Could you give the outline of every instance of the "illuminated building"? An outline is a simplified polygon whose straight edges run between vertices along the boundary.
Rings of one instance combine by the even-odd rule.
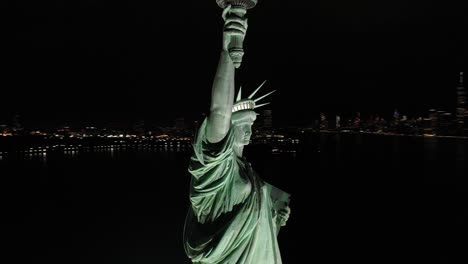
[[[438,123],[437,134],[440,135],[449,135],[453,134],[453,125],[452,127],[453,121],[453,117],[452,113],[450,113],[443,111],[438,111]]]
[[[327,130],[328,128],[328,121],[324,113],[321,113],[320,116],[320,130]]]
[[[466,116],[468,115],[466,107],[466,91],[463,84],[463,72],[460,72],[459,83],[457,87],[457,105],[456,114],[457,130],[457,134],[462,135],[466,135],[467,129],[468,131],[467,126],[465,123]]]
[[[180,117],[176,119],[175,120],[174,125],[175,123],[175,127],[177,130],[181,130],[185,129],[185,119],[186,118]]]
[[[398,123],[400,120],[400,114],[397,109],[395,109],[393,114],[394,122],[394,123]]]
[[[272,110],[263,110],[262,114],[262,118],[263,122],[262,121],[263,128],[267,129],[271,129],[273,127],[272,118]]]

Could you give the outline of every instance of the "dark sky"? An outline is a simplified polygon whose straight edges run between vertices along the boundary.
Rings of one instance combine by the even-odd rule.
[[[3,68],[0,122],[10,122],[14,113],[18,113],[25,124],[61,123],[72,122],[90,123],[106,120],[130,120],[141,118],[169,123],[178,116],[195,117],[208,110],[211,85],[221,45],[222,11],[213,0],[151,1],[58,1],[18,1],[14,4],[7,4],[8,22],[3,40]],[[264,80],[269,80],[264,90],[278,89],[271,99],[275,121],[279,123],[306,123],[316,118],[320,112],[350,114],[359,111],[365,114],[379,113],[390,115],[395,108],[406,114],[424,114],[430,108],[444,109],[454,113],[458,72],[466,70],[467,58],[467,10],[460,5],[446,1],[333,1],[327,0],[297,1],[263,0],[247,14],[249,18],[249,29],[244,44],[245,53],[244,62],[237,76],[237,85],[242,85],[246,91],[252,90]]]

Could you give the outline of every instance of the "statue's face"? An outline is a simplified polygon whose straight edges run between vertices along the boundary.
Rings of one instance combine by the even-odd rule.
[[[253,121],[245,121],[234,126],[235,132],[235,143],[239,145],[247,145],[249,144],[252,133],[252,129]]]

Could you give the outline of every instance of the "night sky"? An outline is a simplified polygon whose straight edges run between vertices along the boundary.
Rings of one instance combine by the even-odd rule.
[[[222,11],[213,0],[151,1],[17,1],[13,4],[6,4],[8,16],[4,37],[0,123],[9,123],[16,112],[25,125],[36,126],[44,124],[92,124],[110,120],[126,120],[143,119],[156,122],[172,122],[176,117],[196,118],[208,110],[211,85],[221,45]],[[424,115],[430,107],[455,112],[458,72],[467,70],[467,11],[460,6],[442,1],[333,1],[327,0],[297,1],[264,0],[248,13],[249,27],[244,44],[245,54],[243,64],[237,75],[237,85],[250,92],[264,80],[268,80],[264,91],[276,89],[271,106],[276,124],[307,124],[324,112],[331,116],[337,112],[345,116],[359,111],[364,114],[382,114],[390,116],[395,108],[407,115]]]

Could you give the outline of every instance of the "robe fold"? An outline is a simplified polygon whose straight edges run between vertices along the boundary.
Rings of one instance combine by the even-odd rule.
[[[206,118],[199,130],[199,132],[194,144],[194,153],[191,158],[188,171],[192,174],[189,199],[191,203],[185,224],[184,233],[184,247],[187,255],[193,263],[206,264],[282,264],[277,239],[277,234],[279,227],[276,221],[274,202],[271,197],[272,189],[277,189],[261,180],[252,168],[249,162],[243,158],[237,157],[233,150],[234,133],[232,129],[220,143],[208,143],[205,134],[207,123]]]

